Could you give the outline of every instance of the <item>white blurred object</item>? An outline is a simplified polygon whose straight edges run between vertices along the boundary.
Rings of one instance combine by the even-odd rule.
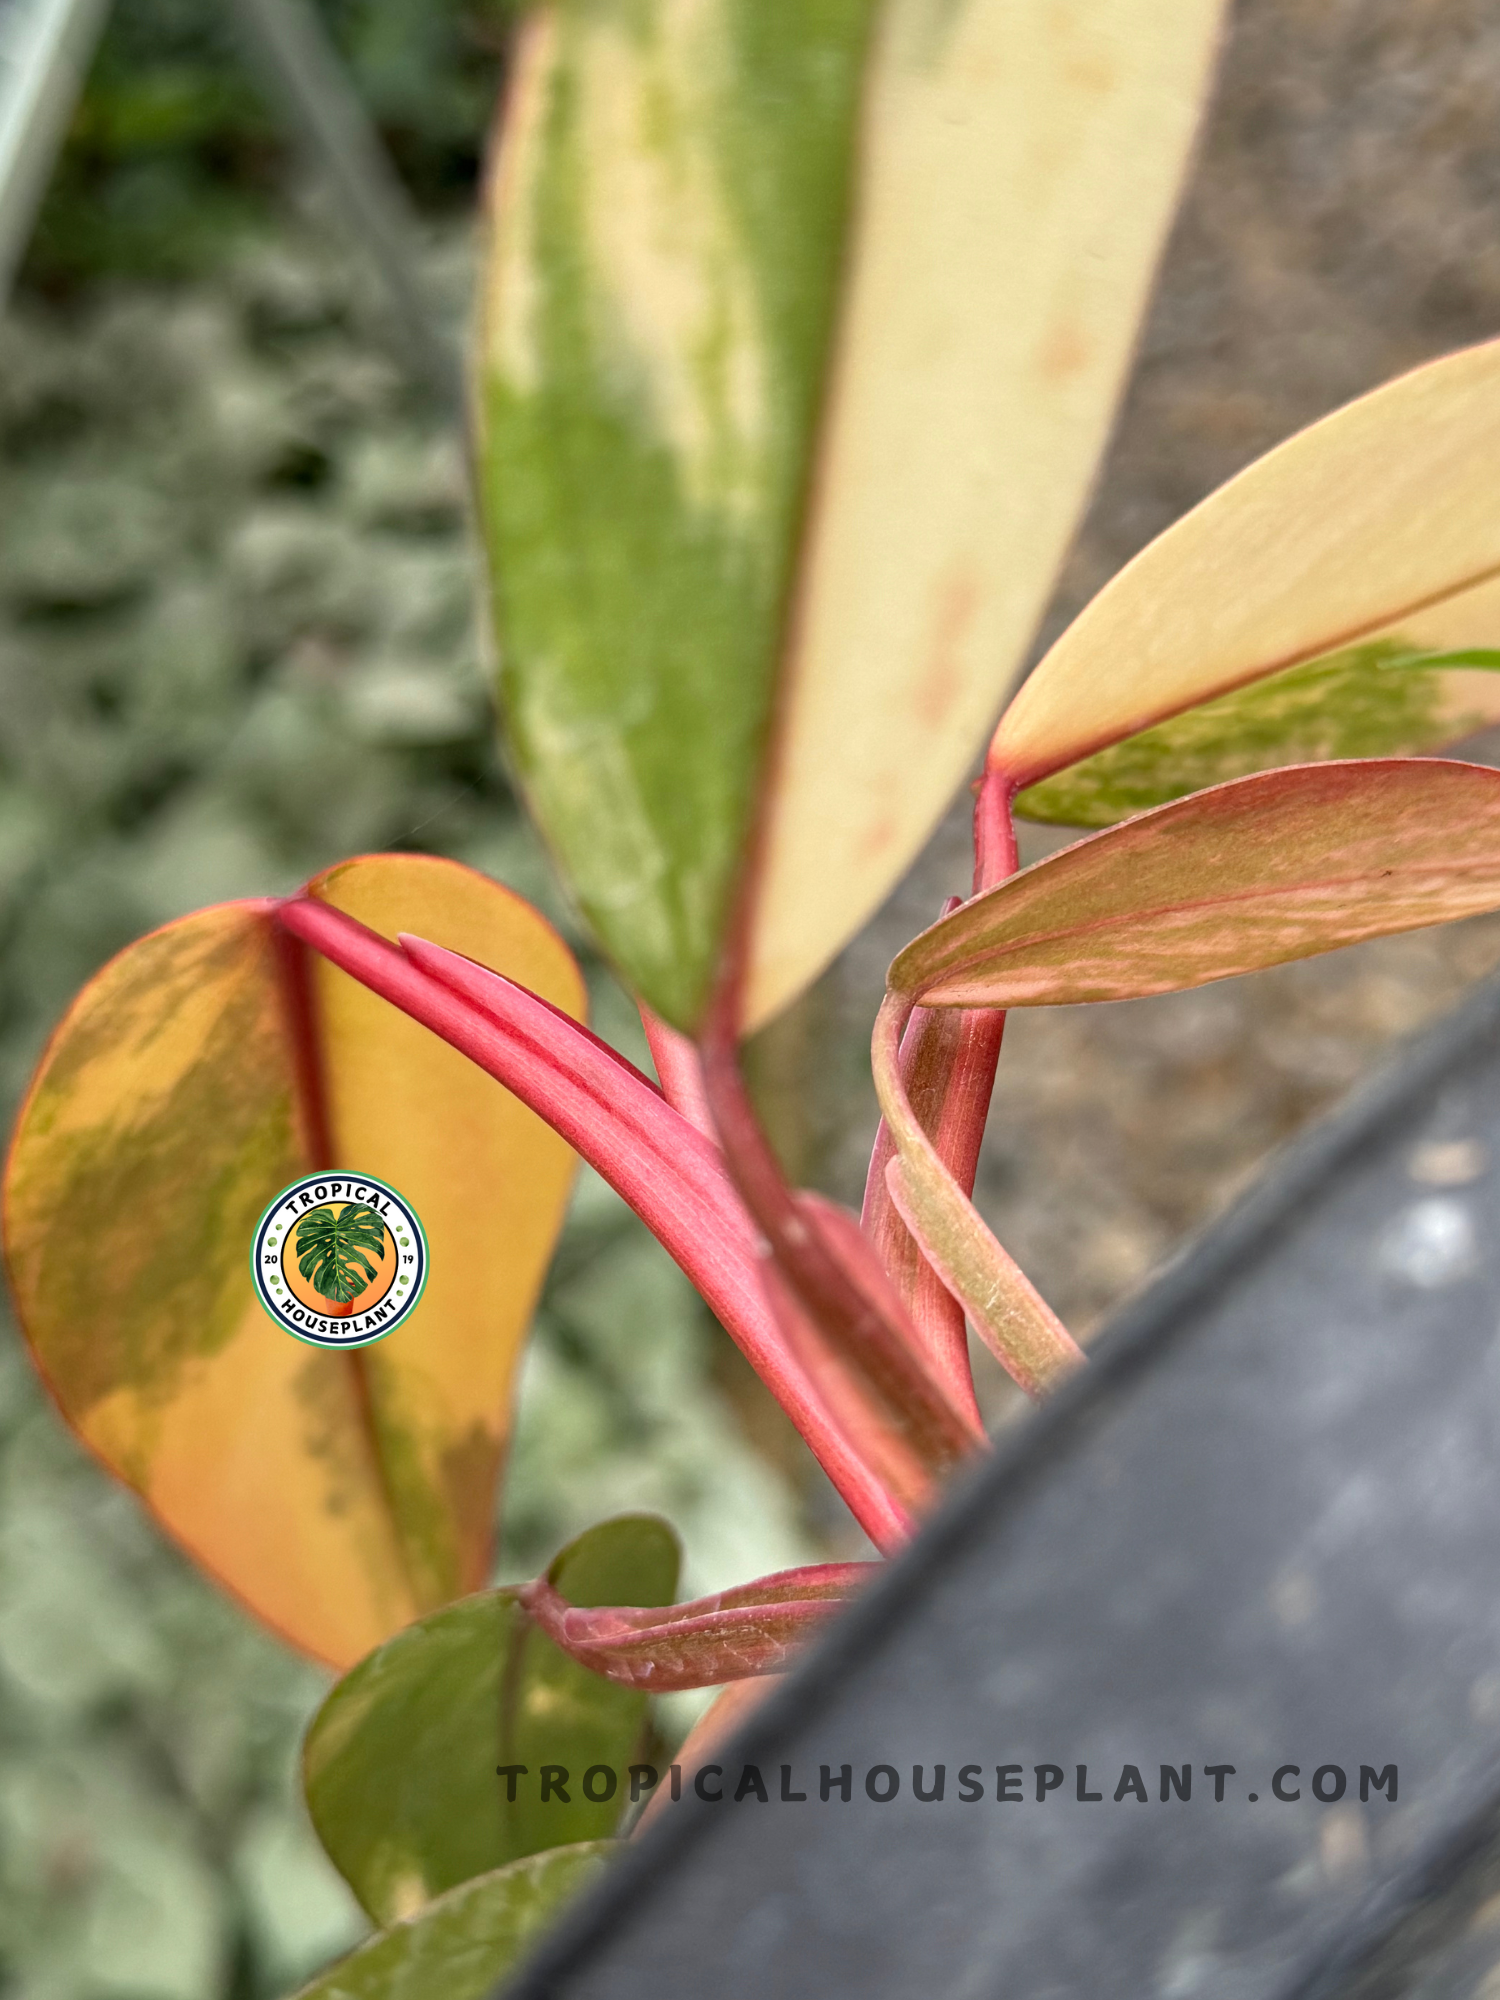
[[[104,21],[108,0],[0,0],[0,305],[4,300],[31,232],[35,216]]]
[[[457,411],[464,399],[457,351],[432,310],[420,269],[420,226],[379,137],[336,53],[308,0],[235,0],[241,30],[285,123],[332,191],[350,231],[380,275],[409,366]],[[3,308],[105,20],[110,0],[0,0],[0,304]]]
[[[1382,1270],[1422,1289],[1435,1289],[1455,1282],[1478,1268],[1477,1234],[1468,1207],[1453,1198],[1433,1197],[1415,1202],[1398,1213],[1382,1234],[1377,1259]]]

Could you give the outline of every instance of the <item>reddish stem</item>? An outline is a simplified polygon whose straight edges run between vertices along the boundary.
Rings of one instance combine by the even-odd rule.
[[[787,1185],[745,1089],[738,1057],[736,982],[730,976],[713,1004],[700,1046],[707,1099],[731,1178],[767,1241],[770,1253],[817,1329],[864,1376],[891,1420],[928,1464],[940,1470],[956,1462],[984,1437],[981,1429],[951,1399],[927,1365],[914,1330],[887,1284],[883,1296],[861,1282],[849,1258],[838,1256],[813,1212]]]
[[[1000,1009],[952,1010],[915,1008],[900,1043],[901,1078],[914,1113],[946,1169],[967,1197],[972,1195],[1003,1035],[1005,1015]],[[897,1148],[883,1119],[872,1152],[862,1222],[911,1314],[932,1367],[956,1401],[977,1415],[963,1309],[932,1269],[892,1203],[886,1169]],[[973,893],[977,894],[1014,874],[1018,860],[1011,804],[1015,789],[1002,773],[987,770],[977,787],[973,823],[975,859]],[[959,905],[954,897],[943,913]]]
[[[637,1003],[661,1090],[668,1102],[697,1129],[718,1145],[705,1092],[702,1067],[697,1050],[692,1041],[671,1027],[642,1003]]]
[[[802,1645],[878,1571],[879,1564],[845,1562],[786,1571],[716,1595],[662,1609],[625,1606],[581,1607],[570,1604],[544,1576],[516,1590],[517,1602],[555,1644],[595,1672],[620,1685],[660,1692],[697,1688],[784,1671]]]
[[[907,1539],[911,1524],[833,1421],[800,1366],[787,1350],[758,1284],[755,1235],[714,1147],[669,1105],[649,1080],[587,1030],[532,993],[458,955],[412,939],[401,949],[348,916],[313,898],[298,897],[278,907],[277,923],[464,1053],[542,1117],[621,1194],[679,1263],[784,1408],[875,1545],[887,1551]]]
[[[1012,808],[1016,787],[1003,772],[987,768],[977,788],[974,815],[975,864],[973,893],[978,894],[1006,879],[1018,870],[1018,853]]]
[[[271,924],[271,934],[280,980],[280,990],[290,1039],[295,1086],[295,1101],[299,1109],[310,1172],[332,1169],[336,1159],[331,1129],[307,946],[276,923]]]

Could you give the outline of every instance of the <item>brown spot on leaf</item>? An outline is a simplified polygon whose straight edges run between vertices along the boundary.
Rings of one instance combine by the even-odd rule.
[[[1086,330],[1074,320],[1064,319],[1054,323],[1049,329],[1038,353],[1037,362],[1039,374],[1048,382],[1057,383],[1076,375],[1089,363],[1091,351]]]
[[[897,830],[894,816],[887,811],[872,825],[866,834],[863,844],[864,851],[867,858],[879,855],[893,840]]]
[[[978,577],[966,564],[954,568],[940,585],[926,665],[914,705],[916,718],[934,731],[942,726],[964,690],[962,646],[979,606],[981,590]]]
[[[1115,88],[1119,75],[1118,66],[1096,50],[1079,49],[1067,59],[1064,66],[1067,82],[1076,89],[1102,97]]]

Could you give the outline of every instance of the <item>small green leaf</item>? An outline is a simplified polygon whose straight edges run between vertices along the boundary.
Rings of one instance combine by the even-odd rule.
[[[598,1763],[619,1771],[630,1759],[644,1721],[645,1695],[612,1685],[571,1660],[529,1623],[507,1590],[474,1595],[420,1619],[377,1649],[334,1687],[309,1729],[302,1767],[309,1810],[324,1847],[374,1919],[391,1923],[456,1884],[541,1849],[608,1836],[617,1823],[625,1795],[591,1803],[581,1792],[583,1774]],[[670,1526],[654,1516],[625,1516],[588,1530],[558,1556],[548,1579],[574,1603],[664,1605],[674,1597],[680,1551]],[[545,1762],[568,1769],[567,1799],[540,1800],[540,1765]],[[512,1803],[497,1766],[528,1765]]]
[[[1433,752],[1500,720],[1500,683],[1478,679],[1475,671],[1500,669],[1500,653],[1478,648],[1438,653],[1390,637],[1333,653],[1273,675],[1186,711],[1120,742],[1019,793],[1015,810],[1029,820],[1081,826],[1104,826],[1201,789],[1281,765]]]
[[[575,1844],[528,1857],[461,1884],[357,1948],[302,1990],[296,2000],[481,2000],[545,1931],[562,1907],[604,1872],[613,1843],[600,1841]]]
[[[645,1694],[613,1685],[567,1656],[535,1626],[528,1624],[520,1642],[519,1661],[508,1686],[500,1763],[525,1763],[535,1775],[543,1762],[560,1763],[572,1771],[571,1804],[541,1803],[540,1785],[518,1785],[517,1802],[507,1808],[514,1853],[534,1852],[566,1840],[598,1839],[614,1831],[625,1799],[590,1804],[582,1795],[579,1782],[590,1766],[603,1764],[619,1771],[637,1742],[645,1717]],[[621,1604],[659,1607],[675,1600],[681,1552],[673,1529],[658,1517],[639,1515],[603,1522],[576,1539],[550,1565],[546,1580],[572,1604],[591,1607]]]

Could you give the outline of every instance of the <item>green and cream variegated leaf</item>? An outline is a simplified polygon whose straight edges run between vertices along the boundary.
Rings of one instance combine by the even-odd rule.
[[[752,1025],[788,1002],[862,925],[908,868],[969,771],[1043,610],[1106,438],[1197,120],[1221,12],[1216,0],[1114,0],[1106,7],[1037,0],[891,0],[873,59],[850,286],[830,389],[783,693],[784,722],[766,814],[765,857],[750,941],[747,1010]]]
[[[970,764],[1039,613],[1101,448],[1196,120],[1221,0],[1115,0],[1109,9],[1004,0],[560,0],[534,15],[521,41],[497,168],[480,380],[485,509],[509,738],[531,804],[586,915],[634,989],[678,1028],[698,1026],[724,950],[752,838],[761,861],[746,940],[746,1025],[767,1019],[819,972],[900,877]]]
[[[765,748],[780,636],[837,295],[861,80],[875,0],[567,0],[535,14],[521,40],[498,163],[480,385],[486,515],[509,741],[532,807],[588,919],[635,989],[679,1028],[696,1024],[727,925]]]
[[[1003,717],[990,749],[990,764],[1025,788],[1149,727],[1267,676],[1369,640],[1387,641],[1419,654],[1463,653],[1500,646],[1500,511],[1495,504],[1495,466],[1500,460],[1500,341],[1456,353],[1400,377],[1301,432],[1239,474],[1152,543],[1093,600],[1039,664]]]
[[[1368,643],[1271,675],[1142,731],[1025,790],[1014,803],[1022,818],[1065,825],[1103,826],[1201,789],[1277,766],[1330,760],[1428,754],[1500,722],[1500,651],[1431,652],[1393,638]],[[1499,606],[1490,633],[1500,641]]]

